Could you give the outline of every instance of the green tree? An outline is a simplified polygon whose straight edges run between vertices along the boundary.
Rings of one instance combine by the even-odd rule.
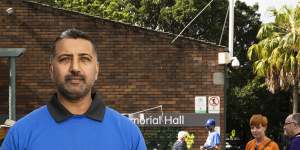
[[[98,16],[112,20],[120,21],[156,30],[178,34],[198,12],[206,6],[210,0],[131,0],[53,0],[35,0],[35,1],[48,4],[57,7],[61,7],[70,10],[78,11],[84,13],[95,16]],[[219,0],[211,3],[211,4],[194,22],[183,34],[183,35],[199,39],[204,39],[213,42],[218,42],[221,34],[223,24],[228,6],[228,0]],[[244,2],[237,1],[235,10],[236,20],[236,25],[235,32],[237,36],[235,46],[242,46],[242,53],[245,53],[245,43],[247,46],[249,42],[253,40],[253,33],[260,24],[259,15],[256,13],[257,5],[253,7],[247,6]],[[223,45],[227,45],[227,36],[224,36]],[[226,29],[224,35],[228,34]]]
[[[300,8],[292,9],[285,7],[279,10],[272,10],[275,17],[275,22],[264,24],[260,29],[256,37],[260,40],[258,44],[254,44],[250,47],[248,51],[248,58],[254,61],[253,69],[258,76],[265,77],[265,81],[267,85],[269,90],[273,93],[280,89],[285,90],[292,88],[293,109],[293,113],[298,112],[298,95],[299,73],[299,69],[298,65],[300,61],[300,55],[299,51],[300,45]]]
[[[237,136],[241,140],[239,144],[240,146],[245,146],[248,141],[252,138],[250,130],[249,121],[250,117],[254,114],[262,114],[268,117],[268,127],[266,135],[275,141],[279,143],[280,146],[283,146],[282,142],[280,138],[282,135],[282,122],[288,114],[288,101],[283,101],[283,99],[289,98],[289,93],[282,91],[273,94],[266,89],[266,85],[263,78],[255,78],[249,81],[245,86],[240,87],[236,86],[228,93],[228,97],[232,98],[234,100],[228,100],[227,108],[228,110],[227,120],[227,130],[228,132],[235,128]],[[243,147],[239,149],[244,149]],[[279,148],[282,149],[283,147]]]

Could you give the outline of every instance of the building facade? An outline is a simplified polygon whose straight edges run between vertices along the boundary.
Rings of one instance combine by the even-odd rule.
[[[31,2],[19,0],[0,0],[0,48],[26,48],[25,52],[22,56],[17,58],[16,67],[16,106],[17,116],[21,117],[38,107],[46,104],[51,94],[55,93],[55,87],[49,76],[48,68],[51,45],[59,33],[69,28],[76,28],[85,31],[96,41],[98,57],[100,64],[100,73],[94,89],[100,92],[106,103],[112,107],[123,113],[128,113],[135,112],[160,105],[162,105],[165,112],[195,113],[195,96],[220,96],[221,100],[220,117],[220,122],[222,138],[224,139],[224,85],[215,85],[213,79],[214,73],[224,73],[224,66],[218,65],[218,52],[224,51],[224,47],[218,46],[213,43],[187,38],[179,38],[175,43],[169,44],[176,35],[151,30],[122,23],[86,15],[76,12],[69,11]],[[8,91],[9,67],[7,58],[0,57],[0,115],[7,118],[8,110]],[[197,148],[204,143],[207,133],[203,126],[187,127],[185,129],[194,133],[196,137],[194,147]],[[14,8],[14,13],[10,15],[5,11],[9,8]]]

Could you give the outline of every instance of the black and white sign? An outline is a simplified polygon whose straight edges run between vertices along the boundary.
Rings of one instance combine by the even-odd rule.
[[[218,96],[209,96],[208,99],[208,113],[220,113],[220,97]]]

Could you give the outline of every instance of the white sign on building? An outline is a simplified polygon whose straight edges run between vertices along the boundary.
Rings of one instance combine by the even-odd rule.
[[[206,96],[196,96],[195,99],[195,113],[207,113],[207,101]]]
[[[218,96],[209,96],[208,99],[208,113],[220,113],[220,97]]]

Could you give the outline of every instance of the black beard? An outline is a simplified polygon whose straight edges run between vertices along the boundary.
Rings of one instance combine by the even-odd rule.
[[[85,80],[84,76],[80,75],[76,76],[71,75],[67,75],[65,78],[65,82],[63,83],[58,83],[57,86],[58,93],[61,95],[67,100],[71,102],[75,102],[88,95],[91,90],[93,83],[86,83]],[[67,89],[65,85],[68,82],[75,77],[80,78],[81,81],[85,83],[85,88],[84,86],[80,92],[74,92]]]
[[[56,82],[57,87],[57,91],[61,96],[65,98],[65,100],[72,102],[76,102],[85,97],[90,93],[94,83],[94,81],[88,82],[86,82],[85,78],[83,75],[79,74],[71,73],[73,74],[67,75],[64,77],[64,81],[63,83],[59,82]],[[78,90],[74,91],[73,92],[72,87],[70,88],[72,89],[67,89],[69,88],[67,87],[72,85],[68,85],[68,82],[70,82],[70,80],[74,79],[81,80],[82,84],[81,85],[79,85],[83,87],[79,87],[79,92]]]
[[[75,102],[88,95],[91,89],[91,88],[88,87],[83,90],[82,92],[78,93],[74,93],[69,91],[65,88],[63,84],[59,84],[57,88],[59,94],[61,95],[67,100],[71,102]]]

